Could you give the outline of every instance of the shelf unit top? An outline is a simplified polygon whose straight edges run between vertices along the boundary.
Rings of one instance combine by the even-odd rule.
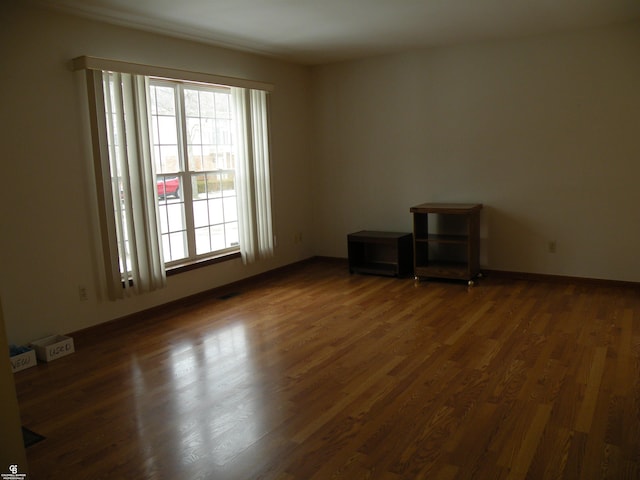
[[[417,242],[423,242],[446,243],[454,243],[452,244],[461,243],[465,244],[468,243],[468,235],[438,234],[429,234],[425,237],[418,237],[414,240]]]
[[[482,204],[462,203],[424,203],[410,208],[410,212],[415,213],[428,213],[451,214],[469,214],[477,212],[481,210],[483,206]]]
[[[348,234],[348,239],[356,240],[356,239],[360,240],[393,239],[399,239],[413,234],[409,232],[398,232],[376,231],[365,231],[361,231]]]

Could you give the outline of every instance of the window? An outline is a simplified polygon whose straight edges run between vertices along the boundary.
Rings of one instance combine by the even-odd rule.
[[[93,141],[99,216],[102,233],[102,253],[110,298],[121,298],[128,289],[136,293],[162,288],[166,282],[165,268],[194,262],[239,251],[245,263],[274,254],[271,215],[267,109],[267,90],[232,85],[248,81],[231,79],[230,85],[201,81],[209,75],[185,72],[186,80],[180,79],[174,70],[83,57],[75,60],[76,68],[86,70]],[[140,75],[137,70],[156,74]]]
[[[232,140],[231,89],[226,87],[189,84],[150,79],[150,91],[152,148],[156,174],[162,244],[165,263],[169,265],[239,250],[238,223],[235,181],[235,154]]]

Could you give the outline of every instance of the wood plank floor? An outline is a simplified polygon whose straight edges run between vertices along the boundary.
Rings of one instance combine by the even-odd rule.
[[[27,450],[33,479],[378,479],[640,479],[640,289],[632,287],[485,278],[473,289],[459,283],[428,282],[348,274],[346,262],[316,260],[241,286],[226,299],[213,297],[137,322],[117,322],[77,334],[75,355],[15,374],[24,425],[47,438]]]

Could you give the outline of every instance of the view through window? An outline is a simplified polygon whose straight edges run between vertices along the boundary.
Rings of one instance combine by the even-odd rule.
[[[235,161],[232,134],[233,128],[231,90],[225,87],[205,86],[160,80],[150,80],[151,127],[153,156],[155,164],[157,193],[159,201],[159,218],[164,258],[167,265],[178,263],[204,256],[238,250],[238,227],[235,180]]]

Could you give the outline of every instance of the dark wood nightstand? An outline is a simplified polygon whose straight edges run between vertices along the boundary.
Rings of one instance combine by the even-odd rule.
[[[483,204],[460,204],[426,203],[410,208],[413,216],[414,256],[414,273],[416,281],[424,277],[466,280],[470,286],[474,284],[474,279],[481,275],[479,266],[480,234],[480,212]]]

